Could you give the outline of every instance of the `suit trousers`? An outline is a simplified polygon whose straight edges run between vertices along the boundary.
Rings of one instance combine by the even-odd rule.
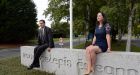
[[[42,44],[44,45],[38,45],[38,46],[34,48],[34,59],[31,65],[32,66],[36,67],[40,67],[40,64],[39,59],[41,55],[48,47],[48,45],[46,44]]]

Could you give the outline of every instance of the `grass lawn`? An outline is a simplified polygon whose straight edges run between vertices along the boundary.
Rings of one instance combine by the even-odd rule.
[[[120,43],[117,42],[113,42],[112,45],[112,50],[115,51],[125,51],[126,45],[126,41],[121,41]],[[140,52],[140,47],[134,46],[136,45],[131,45],[131,52]]]
[[[124,41],[120,41],[122,42],[112,42],[112,51],[125,51],[126,46],[126,42]],[[140,52],[140,47],[139,47],[132,45],[131,46],[131,52]],[[83,43],[79,45],[74,47],[74,48],[79,49],[84,49],[85,45],[85,43]],[[91,42],[88,42],[89,45]]]
[[[51,74],[44,72],[43,72],[36,70],[27,70],[27,67],[22,66],[20,62],[20,58],[18,57],[14,57],[12,58],[0,59],[0,75],[53,75],[55,74]]]
[[[82,43],[82,44],[75,46],[74,45],[74,49],[85,49],[85,43]]]

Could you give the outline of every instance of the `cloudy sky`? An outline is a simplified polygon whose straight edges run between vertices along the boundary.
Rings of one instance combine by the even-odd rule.
[[[37,18],[38,20],[43,19],[45,19],[46,23],[46,26],[50,27],[51,22],[47,20],[49,19],[44,17],[46,16],[43,15],[44,10],[48,7],[48,0],[33,0],[36,5],[37,11]]]

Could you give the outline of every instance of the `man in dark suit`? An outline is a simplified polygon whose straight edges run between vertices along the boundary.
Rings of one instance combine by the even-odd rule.
[[[39,22],[38,37],[38,45],[39,46],[35,47],[34,52],[34,59],[32,63],[28,68],[28,70],[33,69],[35,67],[40,67],[39,60],[39,59],[41,55],[46,49],[50,52],[51,48],[52,48],[54,47],[54,43],[51,29],[50,28],[45,26],[45,21],[44,20],[40,20]]]

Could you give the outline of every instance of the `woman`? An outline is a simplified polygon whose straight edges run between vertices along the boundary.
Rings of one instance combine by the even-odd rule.
[[[97,15],[97,24],[96,26],[93,40],[92,45],[91,45],[86,48],[86,52],[87,64],[87,69],[85,73],[85,75],[87,75],[91,73],[92,72],[94,72],[96,59],[96,54],[103,52],[111,52],[111,39],[110,32],[111,28],[109,24],[109,23],[106,22],[106,20],[105,15],[101,12],[100,11]]]

